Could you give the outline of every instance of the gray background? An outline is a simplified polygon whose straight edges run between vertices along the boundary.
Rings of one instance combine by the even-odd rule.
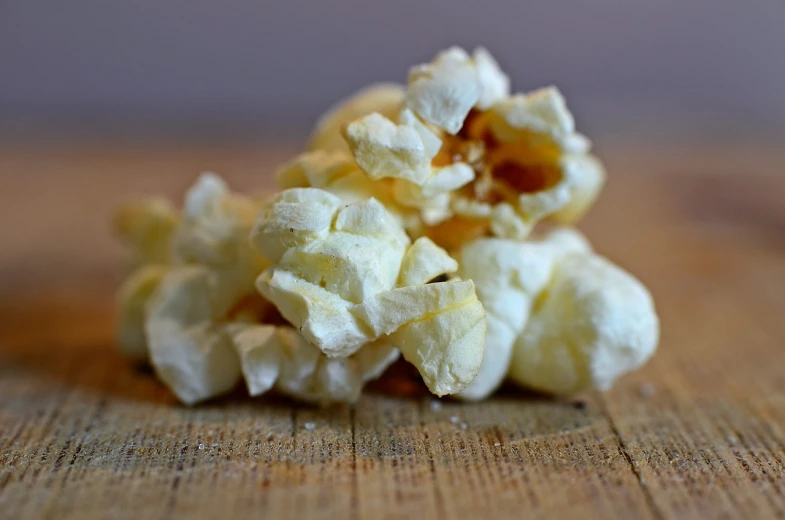
[[[331,2],[224,0],[0,0],[0,125],[12,130],[64,128],[87,131],[167,131],[199,133],[269,130],[301,132],[330,102],[376,80],[404,80],[408,66],[429,59],[436,51],[451,44],[488,46],[512,77],[515,89],[526,90],[547,84],[560,85],[585,129],[665,128],[677,132],[699,127],[731,132],[785,128],[785,0],[691,0],[627,1],[617,0],[528,2],[511,0],[470,1],[404,0],[381,2],[349,0]]]

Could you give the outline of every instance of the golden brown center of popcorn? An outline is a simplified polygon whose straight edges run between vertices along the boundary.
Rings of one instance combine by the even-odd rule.
[[[514,202],[521,193],[534,193],[548,189],[556,185],[563,177],[558,163],[559,151],[554,145],[533,134],[529,137],[512,143],[502,143],[497,140],[489,127],[487,114],[478,110],[472,110],[468,115],[461,130],[454,136],[447,136],[438,154],[434,159],[434,166],[445,166],[458,162],[464,162],[473,167],[476,173],[476,178],[461,190],[463,195],[478,201],[493,204],[505,201]]]

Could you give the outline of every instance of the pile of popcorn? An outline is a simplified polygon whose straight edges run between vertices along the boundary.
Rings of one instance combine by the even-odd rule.
[[[452,47],[409,71],[408,85],[381,84],[368,87],[334,107],[318,121],[307,150],[277,171],[280,192],[270,198],[236,194],[215,174],[203,174],[186,195],[181,212],[165,199],[151,198],[121,207],[114,224],[132,254],[133,270],[118,295],[118,345],[126,355],[149,360],[158,376],[184,404],[192,404],[231,391],[242,379],[253,397],[273,390],[300,400],[320,404],[357,401],[365,383],[380,376],[401,356],[415,367],[432,393],[470,400],[486,399],[506,380],[534,390],[561,395],[610,387],[618,377],[643,365],[656,349],[660,329],[651,296],[638,280],[595,252],[582,234],[571,227],[592,204],[604,184],[605,170],[590,152],[590,140],[577,132],[561,93],[553,87],[511,96],[508,78],[485,48],[472,53]]]

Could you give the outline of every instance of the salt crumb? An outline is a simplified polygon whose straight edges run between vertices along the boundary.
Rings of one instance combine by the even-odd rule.
[[[460,422],[460,418],[458,416],[454,415],[450,417],[450,422],[453,424],[457,424]]]
[[[204,449],[204,445],[205,444],[201,443],[198,446],[199,451]]]
[[[430,409],[435,412],[438,411],[442,409],[442,403],[438,400],[431,400],[430,405]]]
[[[498,447],[502,445],[501,444],[500,442],[494,442],[494,446]]]
[[[309,431],[310,431],[314,430],[316,426],[314,422],[306,422],[304,425],[305,429]]]
[[[463,430],[467,429],[467,423],[463,422],[460,426]]]
[[[645,382],[647,383],[642,383],[639,387],[639,392],[641,396],[645,397],[649,397],[653,396],[656,392],[656,388],[654,384],[650,382]]]
[[[736,444],[737,443],[739,439],[734,435],[728,435],[726,439],[728,443],[732,444]]]

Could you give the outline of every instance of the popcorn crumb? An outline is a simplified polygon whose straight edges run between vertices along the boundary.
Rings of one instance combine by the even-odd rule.
[[[437,400],[431,400],[429,404],[431,411],[437,412],[441,410],[443,406],[441,402]]]
[[[310,431],[314,430],[316,426],[317,425],[313,422],[306,422],[304,425],[305,430]]]

